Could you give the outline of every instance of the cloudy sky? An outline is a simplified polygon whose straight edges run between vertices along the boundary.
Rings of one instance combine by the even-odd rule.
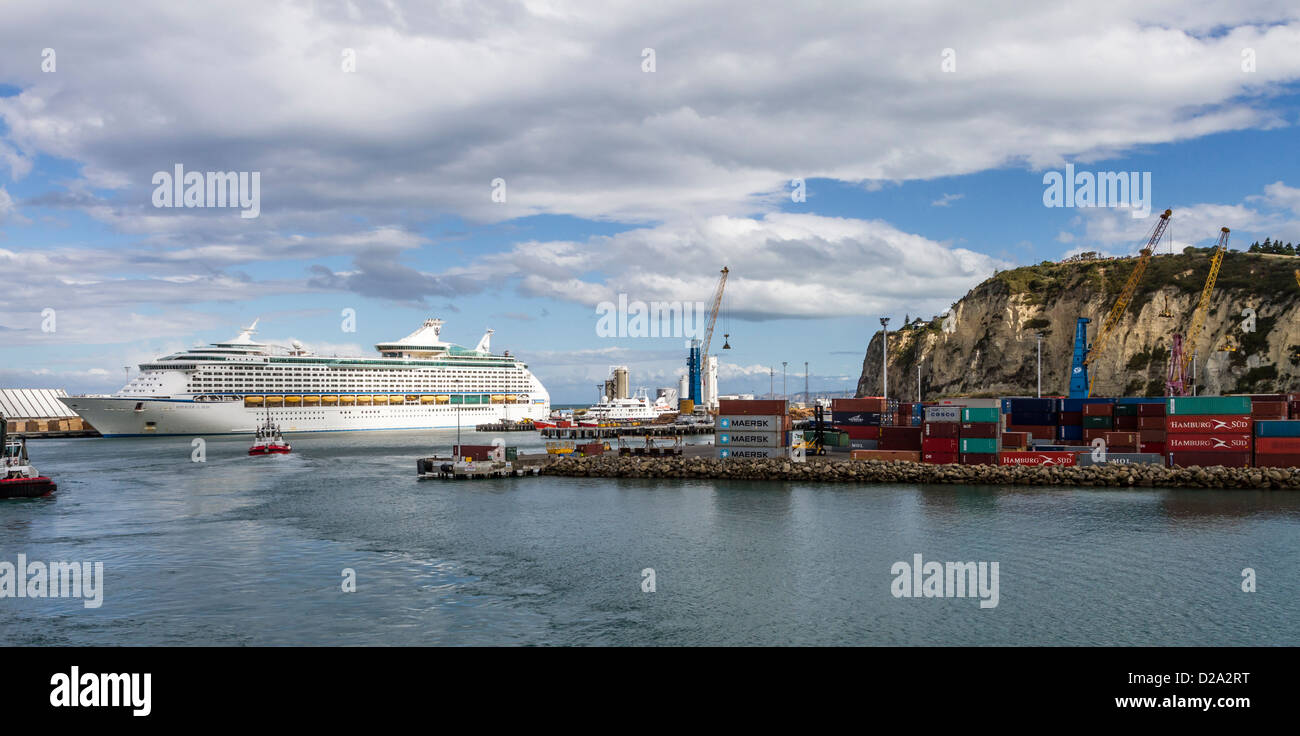
[[[1090,250],[1130,254],[1151,223],[1122,208],[1044,207],[1046,171],[1150,172],[1152,210],[1174,209],[1174,245],[1209,244],[1226,224],[1238,246],[1266,236],[1300,242],[1300,7],[1293,2],[902,3],[353,1],[129,4],[10,0],[0,32],[0,386],[50,386],[85,392],[117,389],[126,367],[168,351],[226,338],[258,316],[267,341],[298,339],[322,353],[364,353],[438,315],[450,340],[473,345],[488,326],[495,329],[494,347],[523,355],[560,403],[590,400],[610,364],[630,364],[636,385],[671,385],[685,364],[683,339],[600,337],[595,306],[605,299],[707,301],[722,266],[730,267],[723,324],[733,349],[721,354],[724,391],[765,391],[787,360],[794,392],[809,361],[814,389],[851,389],[878,316],[936,315],[994,270]],[[157,206],[157,173],[258,172],[259,216],[242,218],[239,208]],[[344,309],[356,310],[356,331],[344,331]]]

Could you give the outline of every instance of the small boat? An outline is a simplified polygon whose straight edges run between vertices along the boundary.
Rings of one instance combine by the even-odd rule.
[[[247,453],[251,456],[281,454],[287,454],[291,452],[291,447],[284,439],[278,426],[271,422],[268,414],[267,421],[257,429],[253,444]]]
[[[42,476],[30,462],[25,439],[7,439],[5,420],[0,415],[0,445],[3,449],[3,454],[0,458],[0,498],[32,498],[46,496],[57,490],[57,486],[50,478]]]

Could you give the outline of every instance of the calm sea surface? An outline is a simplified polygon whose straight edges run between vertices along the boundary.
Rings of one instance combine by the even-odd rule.
[[[36,441],[29,444],[37,466],[61,485],[51,499],[0,501],[0,560],[92,561],[104,563],[103,606],[87,610],[79,600],[0,598],[0,645],[410,645],[1001,644],[1092,645],[1300,644],[1300,493],[1129,491],[536,478],[470,482],[415,481],[415,459],[454,442],[454,432],[336,434],[294,437],[291,457],[248,458],[246,437],[208,440],[206,463],[192,462],[189,438]],[[927,561],[996,561],[999,565],[999,605],[982,610],[975,598],[894,598],[891,566],[918,553]],[[542,444],[532,433],[508,436],[509,443],[537,449]],[[1241,592],[1242,569],[1256,571],[1257,593]],[[357,592],[341,591],[344,569],[355,570]],[[655,592],[642,592],[642,570],[654,569]],[[466,443],[491,440],[467,432]]]

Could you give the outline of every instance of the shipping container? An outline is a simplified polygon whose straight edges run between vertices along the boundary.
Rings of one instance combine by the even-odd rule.
[[[951,422],[928,422],[923,425],[923,436],[927,437],[946,438],[957,438],[960,433],[960,424]]]
[[[1220,466],[1227,467],[1250,467],[1252,456],[1250,452],[1172,452],[1168,455],[1170,467],[1189,467],[1193,466],[1208,467]]]
[[[717,432],[715,445],[721,446],[744,447],[790,447],[789,432],[777,432],[729,431],[731,432]]]
[[[998,455],[995,453],[961,453],[959,456],[959,463],[963,465],[998,465]]]
[[[878,440],[880,435],[880,428],[877,426],[860,426],[836,425],[835,429],[846,434],[851,440]]]
[[[1300,437],[1259,437],[1254,440],[1254,449],[1257,454],[1300,454]]]
[[[891,408],[889,400],[882,397],[863,397],[859,398],[850,398],[831,399],[831,412],[851,412],[858,413],[862,412],[879,414],[888,412]]]
[[[757,415],[771,416],[776,415],[784,416],[788,414],[787,404],[786,400],[739,400],[725,399],[719,401],[718,414],[727,416],[744,415],[750,416]]]
[[[1081,426],[1083,416],[1081,412],[1063,412],[1058,415],[1058,424],[1062,426]]]
[[[1083,441],[1083,427],[1076,425],[1063,425],[1058,428],[1058,434],[1057,439],[1065,441]]]
[[[1258,437],[1300,437],[1300,421],[1294,420],[1265,420],[1254,423],[1254,434]]]
[[[925,408],[924,416],[925,422],[944,422],[961,423],[961,408],[949,406],[935,406]]]
[[[716,447],[719,459],[730,459],[737,460],[771,458],[788,458],[790,454],[790,448],[768,448],[734,447]]]
[[[1031,434],[1026,432],[1009,432],[1002,432],[1000,444],[1001,449],[1006,450],[1024,450],[1028,448]]]
[[[840,412],[832,412],[831,416],[833,424],[838,425],[871,426],[877,426],[883,424],[885,415],[881,413],[865,412],[854,412],[842,411]]]
[[[992,408],[968,407],[961,410],[961,421],[963,424],[970,423],[1000,423],[1001,419],[999,408]]]
[[[719,415],[715,420],[715,428],[719,430],[744,431],[787,431],[792,429],[792,419],[787,415],[774,415],[770,416],[754,415]]]
[[[955,398],[936,400],[933,404],[937,406],[951,406],[981,408],[988,408],[1000,410],[1001,406],[1001,400],[996,398]]]
[[[1135,430],[1139,428],[1139,417],[1134,415],[1130,416],[1114,416],[1113,428],[1117,430]]]
[[[973,422],[969,423],[961,423],[958,437],[967,438],[983,438],[988,439],[999,438],[1001,433],[1001,427],[999,423],[993,422]]]
[[[1032,425],[1050,425],[1055,426],[1059,420],[1059,414],[1052,412],[1015,411],[1008,414],[1007,422],[1010,424],[1031,426]]]
[[[1252,447],[1252,436],[1247,434],[1217,433],[1215,434],[1188,434],[1168,435],[1166,442],[1167,450],[1172,453],[1179,452],[1249,452]]]
[[[1103,436],[1107,446],[1112,447],[1127,446],[1136,447],[1140,440],[1137,432],[1107,432]]]
[[[1290,454],[1256,454],[1254,460],[1254,467],[1261,467],[1294,468],[1300,467],[1300,453],[1294,453]]]
[[[1262,420],[1283,420],[1288,418],[1288,404],[1284,401],[1264,401],[1256,400],[1252,402],[1251,417],[1257,421]]]
[[[1009,424],[1005,430],[1009,432],[1028,434],[1033,439],[1048,441],[1054,441],[1058,438],[1059,430],[1056,426],[1050,425],[1029,426]]]
[[[963,454],[996,454],[998,450],[998,440],[991,438],[959,438],[959,451]]]
[[[873,450],[878,449],[878,440],[856,440],[850,439],[845,449],[852,450]]]
[[[1046,466],[1072,466],[1076,464],[1076,453],[1070,452],[1004,451],[999,456],[999,465]]]
[[[921,459],[921,453],[917,451],[860,450],[856,450],[851,453],[851,459],[856,460],[875,460],[888,462],[899,461],[919,463]]]
[[[1253,421],[1248,415],[1224,416],[1171,416],[1166,421],[1166,432],[1171,435],[1176,434],[1201,434],[1217,432],[1240,433],[1252,433]]]
[[[1152,453],[1164,455],[1167,451],[1167,444],[1165,440],[1160,441],[1144,442],[1139,443],[1139,452],[1144,453]]]
[[[1166,418],[1163,416],[1143,416],[1138,418],[1138,423],[1137,428],[1140,430],[1154,430],[1165,431],[1166,423]]]
[[[1165,465],[1165,455],[1158,453],[1126,453],[1106,452],[1103,460],[1093,460],[1093,454],[1089,451],[1077,452],[1078,464],[1082,467],[1087,467],[1104,464],[1115,465],[1144,464],[1155,465]]]
[[[1167,436],[1165,430],[1161,429],[1146,429],[1137,431],[1139,442],[1164,442]]]
[[[960,451],[958,438],[923,438],[921,449],[924,452],[951,453],[955,454]]]
[[[1165,417],[1167,414],[1167,408],[1166,404],[1162,399],[1161,403],[1138,404],[1138,416],[1143,418],[1150,417]]]
[[[1251,412],[1251,399],[1247,396],[1204,396],[1200,397],[1169,397],[1168,402],[1168,416],[1228,415],[1243,416],[1249,416]]]
[[[1084,417],[1085,425],[1089,417],[1112,417],[1114,413],[1114,405],[1110,403],[1085,403],[1082,412]]]
[[[957,464],[959,461],[959,455],[956,453],[932,452],[922,452],[922,462],[930,464]]]
[[[1113,429],[1113,417],[1109,416],[1084,415],[1082,425],[1085,429],[1104,429],[1108,430]]]
[[[1137,417],[1139,406],[1136,404],[1125,404],[1121,403],[1114,406],[1113,416],[1117,418],[1122,417]]]

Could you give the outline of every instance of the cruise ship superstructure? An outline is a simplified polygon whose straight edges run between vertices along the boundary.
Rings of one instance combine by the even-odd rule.
[[[545,419],[550,413],[549,393],[522,362],[507,351],[494,355],[490,349],[491,329],[472,350],[441,340],[442,320],[428,319],[419,329],[398,341],[376,344],[379,357],[328,357],[312,354],[296,341],[290,349],[255,342],[256,321],[230,341],[168,355],[140,365],[138,374],[116,394],[105,396],[76,396],[60,399],[104,436],[249,434],[270,417],[285,433],[453,428],[503,420]]]

